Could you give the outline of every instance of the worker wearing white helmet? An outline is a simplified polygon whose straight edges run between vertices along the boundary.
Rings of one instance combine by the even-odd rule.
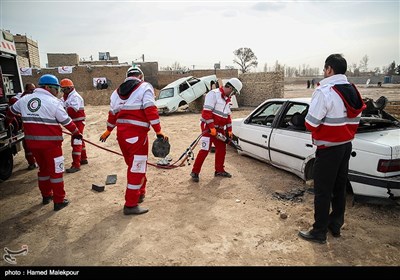
[[[202,112],[201,123],[201,131],[204,133],[201,139],[201,149],[198,153],[190,175],[191,175],[193,181],[198,182],[199,180],[199,174],[204,161],[209,153],[212,143],[215,147],[215,176],[231,178],[231,174],[225,171],[224,165],[226,150],[226,143],[217,137],[218,134],[227,135],[230,139],[233,136],[232,131],[230,103],[231,101],[231,97],[235,94],[240,94],[240,90],[242,89],[242,84],[240,80],[236,78],[232,78],[227,81],[224,87],[214,89],[208,92],[206,96]]]
[[[127,70],[125,81],[113,92],[110,98],[110,109],[107,122],[107,130],[100,136],[100,141],[104,142],[109,136],[112,130],[117,126],[117,140],[127,165],[127,185],[125,193],[125,203],[123,211],[124,215],[137,215],[147,213],[148,209],[137,205],[143,201],[145,197],[147,179],[146,175],[149,143],[148,134],[151,126],[156,133],[157,137],[167,141],[168,137],[161,132],[161,126],[157,108],[155,105],[154,90],[151,84],[143,81],[144,76],[142,71],[139,67],[135,66]]]

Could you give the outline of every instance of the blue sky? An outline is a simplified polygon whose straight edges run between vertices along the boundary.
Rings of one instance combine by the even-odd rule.
[[[263,69],[265,62],[270,67],[278,60],[280,64],[295,67],[306,65],[322,69],[325,58],[332,53],[342,53],[350,64],[358,64],[365,55],[369,56],[368,68],[387,66],[393,61],[400,65],[400,1],[226,1],[34,1],[0,0],[0,24],[2,29],[10,30],[14,34],[24,34],[39,43],[41,64],[44,68],[47,58],[47,53],[76,53],[87,61],[92,54],[94,59],[98,59],[98,52],[109,51],[112,56],[118,56],[120,61],[130,63],[145,54],[146,61],[158,61],[160,67],[170,66],[175,62],[187,67],[198,69],[213,68],[214,63],[220,62],[222,67],[233,66],[233,51],[241,47],[250,47],[258,58],[259,70]]]

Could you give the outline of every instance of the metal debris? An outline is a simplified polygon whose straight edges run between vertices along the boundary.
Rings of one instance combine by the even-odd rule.
[[[275,192],[272,196],[280,200],[287,200],[297,202],[301,202],[303,201],[302,197],[304,194],[305,190],[301,188],[295,188],[297,189],[293,189],[288,192],[276,191]]]

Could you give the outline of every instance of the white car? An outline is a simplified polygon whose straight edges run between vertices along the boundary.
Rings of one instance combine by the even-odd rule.
[[[291,99],[271,99],[264,102],[245,118],[234,119],[232,123],[234,136],[239,146],[238,153],[250,156],[295,174],[304,180],[312,180],[312,173],[315,156],[316,147],[312,144],[311,133],[305,129],[304,121],[307,113],[311,98],[295,98]],[[387,198],[396,199],[400,197],[400,128],[399,121],[382,109],[378,109],[375,102],[369,99],[369,103],[361,118],[359,128],[353,142],[353,148],[349,164],[349,177],[353,194],[361,196]]]
[[[162,89],[161,90],[157,98],[156,103],[159,113],[165,113],[163,114],[171,113],[177,111],[179,107],[187,105],[203,95],[209,91],[214,84],[217,84],[217,79],[216,75],[204,76],[206,77],[197,78],[190,76],[179,79],[169,84]]]

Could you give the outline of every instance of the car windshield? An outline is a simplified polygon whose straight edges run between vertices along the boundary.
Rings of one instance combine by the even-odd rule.
[[[169,89],[164,89],[160,91],[158,98],[158,99],[169,98],[174,96],[174,89],[172,88],[167,88]]]

